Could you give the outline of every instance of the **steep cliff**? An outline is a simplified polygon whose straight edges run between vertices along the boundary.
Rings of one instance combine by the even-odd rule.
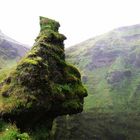
[[[63,41],[67,38],[58,32],[59,27],[59,23],[53,20],[44,17],[40,17],[40,24],[41,28],[39,36],[38,36],[34,45],[31,50],[18,64],[9,74],[6,79],[3,80],[0,85],[0,116],[4,121],[9,122],[14,122],[21,131],[35,131],[39,127],[45,126],[48,132],[51,129],[53,120],[56,117],[60,115],[73,114],[81,112],[83,109],[83,100],[86,95],[87,97],[87,91],[83,86],[81,81],[81,77],[79,72],[76,68],[71,65],[67,64],[65,61],[64,46]],[[37,139],[45,139],[49,136],[45,134]]]

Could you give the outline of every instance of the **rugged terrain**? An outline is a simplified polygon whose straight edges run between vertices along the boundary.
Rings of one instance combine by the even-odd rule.
[[[85,108],[84,113],[72,117],[68,117],[58,120],[56,120],[58,127],[56,131],[56,139],[67,140],[90,140],[88,139],[97,140],[139,140],[140,138],[140,86],[140,25],[135,25],[133,26],[123,27],[115,29],[105,34],[90,39],[79,44],[66,49],[66,55],[67,61],[75,65],[82,73],[82,78],[83,82],[87,88],[89,95],[85,101]],[[64,137],[63,133],[67,133]]]
[[[64,35],[60,34],[58,30],[60,26],[58,22],[44,17],[40,17],[40,33],[36,40],[35,44],[25,57],[14,67],[10,70],[6,77],[6,78],[1,79],[0,88],[0,116],[1,120],[0,124],[1,128],[0,138],[3,140],[14,140],[18,139],[23,140],[30,140],[28,139],[37,140],[45,140],[52,136],[51,135],[50,131],[52,127],[53,120],[58,116],[63,115],[79,113],[83,110],[84,97],[87,96],[87,92],[82,84],[81,80],[81,76],[79,72],[76,68],[69,64],[65,62],[64,46],[63,42],[66,38]],[[18,133],[22,131],[22,134]]]
[[[11,68],[15,65],[16,65],[19,60],[29,51],[29,47],[26,45],[24,45],[18,42],[7,36],[0,31],[0,82],[6,75],[6,74],[9,70]]]
[[[89,95],[86,99],[84,107],[84,112],[77,115],[60,117],[53,122],[53,125],[51,135],[54,135],[53,140],[140,140],[140,93],[140,69],[140,25],[131,26],[118,28],[100,36],[90,39],[79,44],[66,49],[66,60],[71,63],[78,67],[82,74],[82,80],[87,88]],[[8,124],[2,121],[0,124],[1,135],[4,139],[9,140],[7,137],[12,135],[22,139],[24,138],[29,139],[29,135],[25,133],[20,134],[20,132],[15,125]],[[31,133],[34,134],[34,138],[45,137],[49,134],[46,133],[47,130],[40,126],[36,133]],[[65,89],[70,89],[66,86],[64,86]],[[5,131],[8,129],[10,131]]]
[[[29,49],[27,45],[24,45],[18,42],[7,36],[0,31],[0,66],[1,70],[2,68],[7,66],[8,67],[9,67],[18,61],[26,54]]]
[[[82,77],[83,81],[87,87],[90,94],[87,98],[87,102],[85,104],[85,109],[96,108],[103,108],[109,111],[114,109],[120,111],[128,111],[131,109],[137,111],[139,110],[138,105],[139,107],[139,90],[140,82],[139,78],[140,72],[139,70],[140,66],[140,25],[134,25],[134,26],[118,28],[110,32],[92,39],[86,41],[75,46],[71,47],[66,50],[67,61],[72,63],[79,68],[82,72]]]

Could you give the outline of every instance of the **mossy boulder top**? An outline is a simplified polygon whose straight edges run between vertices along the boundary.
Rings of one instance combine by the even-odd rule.
[[[41,29],[40,27],[41,31],[50,29],[51,30],[56,31],[54,32],[58,32],[58,30],[60,26],[60,25],[57,21],[50,19],[42,17],[40,17],[40,25]]]
[[[54,119],[56,116],[68,114],[73,114],[81,112],[83,109],[84,97],[87,96],[87,92],[82,84],[81,80],[81,76],[79,72],[76,68],[71,65],[67,64],[65,61],[64,46],[63,41],[67,38],[58,32],[60,25],[59,23],[53,20],[44,17],[40,17],[40,24],[41,28],[39,36],[38,36],[34,45],[27,55],[18,63],[16,67],[12,69],[8,76],[3,81],[0,85],[0,114],[2,118],[15,122],[20,126],[22,123],[22,127],[26,127],[26,125],[35,124],[41,120]]]

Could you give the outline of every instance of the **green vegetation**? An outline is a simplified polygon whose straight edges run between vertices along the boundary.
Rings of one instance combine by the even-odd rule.
[[[52,30],[56,32],[57,32],[59,27],[60,27],[60,25],[57,21],[46,18],[42,17],[40,17],[40,21],[41,31],[48,30]]]
[[[15,125],[14,125],[7,123],[6,123],[1,120],[0,123],[0,140],[30,140],[29,135],[26,133],[20,133],[20,132]]]
[[[131,27],[127,27],[116,29],[110,32],[92,39],[90,39],[75,46],[66,49],[66,60],[71,63],[78,67],[81,72],[82,76],[82,80],[89,93],[88,97],[85,98],[84,111],[83,113],[77,115],[60,118],[56,120],[55,125],[55,140],[59,140],[61,137],[61,140],[86,140],[84,139],[93,140],[140,140],[140,77],[140,39],[140,26],[133,26]]]
[[[139,130],[140,124],[139,122],[140,118],[139,114],[135,113],[137,114],[132,113],[128,114],[123,112],[119,113],[99,113],[97,108],[97,110],[91,110],[87,112],[84,112],[81,114],[70,116],[59,117],[54,123],[55,127],[54,129],[56,132],[54,139],[57,140],[59,140],[61,137],[61,140],[86,140],[84,139],[93,140],[139,140],[140,136]]]
[[[4,69],[4,73],[0,73],[0,117],[2,121],[0,125],[3,123],[7,123],[11,126],[6,130],[2,131],[1,136],[2,140],[30,140],[45,140],[50,138],[52,134],[50,133],[53,121],[57,116],[82,112],[83,108],[83,101],[85,96],[87,96],[87,92],[82,84],[81,80],[81,76],[78,70],[74,66],[70,65],[65,62],[64,46],[63,41],[67,38],[58,32],[59,23],[53,20],[44,17],[40,17],[41,32],[37,38],[35,44],[28,54],[14,67],[10,71]]]
[[[123,111],[130,112],[134,111],[134,106],[136,112],[139,111],[139,106],[138,108],[139,101],[137,100],[138,96],[133,99],[140,84],[139,77],[139,68],[140,64],[139,60],[139,56],[140,51],[139,46],[139,27],[131,27],[127,27],[116,29],[110,32],[92,39],[86,41],[76,46],[71,47],[66,50],[66,55],[67,61],[75,65],[79,68],[82,74],[83,81],[88,90],[89,94],[85,101],[85,110],[94,109],[98,108],[100,110],[107,112],[114,112],[119,111],[119,112]],[[134,99],[136,102],[132,103]],[[86,79],[86,81],[83,80]]]
[[[10,120],[10,123],[4,121],[0,122],[1,127],[0,131],[0,135],[3,140],[15,139],[40,140],[46,139],[51,140],[131,140],[140,140],[140,67],[140,29],[136,26],[116,29],[108,33],[86,41],[76,46],[66,49],[66,56],[67,62],[75,65],[78,69],[68,64],[64,60],[65,58],[63,40],[66,39],[64,35],[58,33],[59,23],[41,16],[41,32],[36,40],[36,44],[35,45],[25,58],[23,58],[16,68],[11,71],[5,80],[9,68],[2,69],[0,72],[0,81],[3,81],[1,89],[0,108],[2,112],[7,115],[7,112],[15,116],[16,120]],[[76,115],[71,115],[83,111],[83,97],[87,96],[86,88],[89,94],[86,98],[84,105],[84,112]],[[56,116],[69,114],[69,115],[57,118],[54,122],[53,120]],[[17,116],[25,110],[24,114],[28,115],[26,119],[23,115]],[[21,121],[24,122],[25,126],[21,125]],[[81,78],[85,86],[82,85]],[[31,117],[35,115],[35,120]],[[81,71],[82,75],[80,75],[79,70]],[[18,116],[22,120],[18,120]],[[36,112],[33,111],[39,108]],[[52,114],[49,117],[48,114]]]

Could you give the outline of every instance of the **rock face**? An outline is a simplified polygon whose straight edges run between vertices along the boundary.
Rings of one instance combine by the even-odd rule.
[[[81,77],[79,72],[76,68],[71,65],[67,64],[65,61],[64,46],[63,41],[67,38],[58,32],[59,23],[53,20],[44,17],[40,17],[40,24],[41,28],[39,36],[38,36],[34,45],[31,50],[19,63],[11,72],[8,76],[0,85],[0,117],[7,121],[15,122],[21,130],[34,129],[38,124],[40,125],[45,124],[48,129],[51,129],[52,122],[54,118],[60,115],[73,114],[81,112],[83,109],[83,100],[86,95],[87,97],[87,91],[83,86],[81,81]]]
[[[107,73],[106,79],[108,84],[109,84],[114,88],[118,88],[120,84],[123,80],[128,80],[128,82],[131,78],[131,73],[133,73],[129,70],[128,70],[120,71],[122,70],[118,71],[120,70],[116,70],[112,72],[111,71],[108,75]]]

